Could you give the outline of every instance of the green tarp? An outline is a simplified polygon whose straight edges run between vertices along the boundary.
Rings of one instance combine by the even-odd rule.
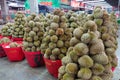
[[[25,8],[26,10],[30,9],[30,7],[29,0],[26,0],[24,6],[25,4]]]
[[[59,8],[60,6],[60,0],[38,0],[38,3],[43,2],[52,2],[52,7],[55,8]],[[29,0],[26,0],[25,4],[25,8],[26,10],[30,9],[30,7]]]

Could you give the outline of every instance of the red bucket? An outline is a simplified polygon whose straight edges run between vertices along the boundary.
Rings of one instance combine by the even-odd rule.
[[[24,51],[25,56],[29,65],[32,67],[37,67],[45,65],[44,64],[43,56],[42,56],[41,52],[28,52]]]
[[[61,60],[59,60],[53,61],[46,58],[44,58],[45,64],[47,69],[50,74],[57,78],[58,78],[58,70],[60,66],[62,66]]]
[[[12,37],[12,41],[23,41],[23,38],[18,38]]]
[[[2,45],[0,45],[0,58],[5,57],[6,57],[6,55],[4,49],[3,50]]]
[[[10,61],[22,61],[24,58],[24,54],[21,47],[11,48],[7,45],[2,45],[3,48],[7,56]]]

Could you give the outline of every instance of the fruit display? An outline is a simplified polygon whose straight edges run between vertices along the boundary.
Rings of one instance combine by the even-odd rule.
[[[58,60],[63,58],[66,54],[67,50],[70,45],[69,42],[72,36],[72,32],[70,28],[68,28],[67,24],[67,20],[65,16],[65,13],[59,9],[57,9],[52,13],[54,14],[48,15],[51,19],[49,21],[51,22],[47,30],[46,29],[46,33],[44,35],[41,46],[41,50],[44,55],[44,57],[49,59],[52,60]]]
[[[59,69],[58,80],[99,80],[111,80],[113,76],[113,73],[111,69],[112,67],[116,67],[117,65],[117,60],[115,52],[117,48],[116,34],[114,33],[108,32],[114,30],[113,27],[114,27],[113,24],[108,23],[111,22],[109,18],[110,18],[109,15],[106,14],[106,11],[103,11],[100,7],[96,7],[92,15],[93,16],[89,16],[89,18],[90,20],[86,21],[83,26],[76,28],[73,32],[73,38],[71,38],[70,42],[71,48],[70,46],[68,50],[66,56],[62,58],[62,65]],[[94,17],[92,18],[90,18],[90,17]],[[115,24],[113,21],[112,22]]]
[[[19,38],[23,38],[24,34],[24,27],[26,23],[26,18],[24,14],[20,12],[17,12],[14,19],[15,22],[14,23],[12,33],[12,37]]]
[[[0,40],[0,44],[4,43],[8,43],[12,41],[8,38],[6,37],[5,37]]]
[[[28,16],[27,19],[27,23],[24,29],[25,29],[25,33],[23,39],[23,47],[25,51],[29,52],[33,52],[40,51],[40,47],[42,40],[41,42],[42,38],[42,37],[44,33],[43,31],[44,31],[42,26],[40,22],[41,18],[40,20],[40,17],[35,14],[32,14]]]
[[[94,16],[94,20],[99,27],[98,28],[98,29],[101,33],[101,39],[103,40],[105,48],[105,52],[107,55],[109,59],[109,62],[112,67],[116,67],[118,63],[117,61],[117,57],[115,53],[116,53],[116,50],[118,46],[117,37],[118,25],[117,24],[116,17],[114,13],[115,12],[111,12],[109,15],[108,12],[106,10],[102,10],[101,7],[97,7],[94,11],[93,15],[95,15],[97,16]],[[100,14],[97,13],[102,13]]]
[[[4,25],[1,30],[1,35],[4,36],[11,36],[12,35],[13,23],[8,23]]]

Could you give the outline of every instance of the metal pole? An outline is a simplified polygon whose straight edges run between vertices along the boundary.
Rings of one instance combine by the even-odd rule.
[[[30,6],[30,11],[31,13],[35,13],[38,14],[38,1],[36,0],[32,1],[34,0],[29,0]]]
[[[120,0],[118,0],[118,14],[119,12],[118,18],[120,18],[120,7],[119,9],[120,4]]]

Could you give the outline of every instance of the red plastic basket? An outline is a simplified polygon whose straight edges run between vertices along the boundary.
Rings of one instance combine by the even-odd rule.
[[[24,58],[25,57],[21,47],[12,48],[6,47],[9,45],[2,45],[3,48],[10,62],[11,61],[22,61]]]
[[[45,65],[44,64],[43,56],[42,56],[41,52],[28,52],[24,51],[25,56],[29,65],[32,67],[37,67]]]
[[[58,70],[60,66],[62,66],[61,60],[59,60],[53,61],[46,58],[44,58],[45,64],[47,69],[50,74],[57,78],[58,78]]]
[[[3,50],[2,45],[0,45],[0,58],[5,57],[6,57],[6,55],[4,49]]]
[[[12,41],[23,41],[23,38],[18,38],[12,37]]]

